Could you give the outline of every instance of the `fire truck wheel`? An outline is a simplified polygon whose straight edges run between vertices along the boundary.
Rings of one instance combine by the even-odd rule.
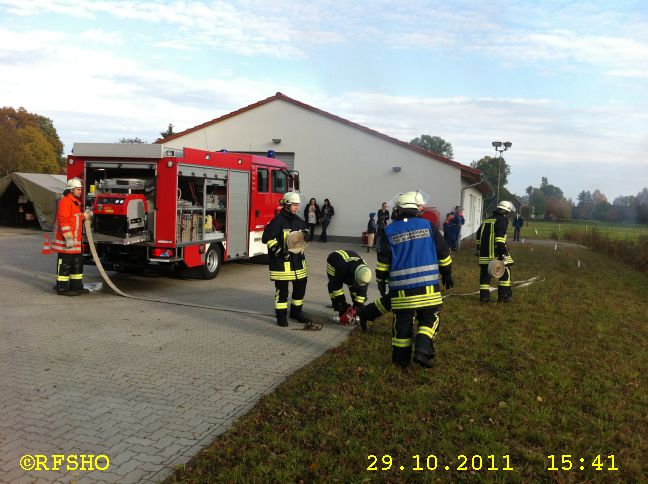
[[[203,277],[208,280],[216,277],[221,267],[222,263],[222,252],[220,246],[217,244],[212,244],[209,248],[205,256],[205,264],[203,267]]]

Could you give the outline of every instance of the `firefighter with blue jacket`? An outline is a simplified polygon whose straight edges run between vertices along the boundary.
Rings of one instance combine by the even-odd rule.
[[[261,241],[267,245],[269,258],[270,279],[275,282],[275,311],[277,324],[284,327],[288,325],[288,314],[290,318],[304,324],[310,323],[309,318],[302,311],[307,282],[307,265],[303,251],[290,251],[288,245],[289,234],[296,232],[301,232],[306,243],[312,237],[304,221],[297,214],[301,201],[298,192],[288,192],[281,199],[282,209],[265,227]],[[292,282],[292,296],[290,308],[290,312],[288,313],[288,295],[290,282]]]
[[[478,258],[480,269],[480,303],[490,303],[490,284],[491,276],[488,270],[489,264],[494,258],[503,261],[506,267],[504,273],[498,283],[498,302],[512,302],[511,272],[509,268],[514,262],[510,254],[506,242],[506,235],[508,227],[508,216],[514,205],[508,201],[501,201],[493,212],[492,216],[484,220],[476,234]]]
[[[447,290],[453,287],[450,250],[442,236],[427,220],[419,217],[423,201],[421,192],[407,192],[397,196],[397,212],[394,222],[385,228],[385,235],[378,250],[377,279],[389,283],[389,300],[394,316],[392,332],[392,361],[403,368],[408,366],[412,358],[412,343],[414,347],[413,360],[424,367],[431,367],[435,353],[433,342],[439,326],[439,312],[442,301],[439,285],[441,279]],[[418,327],[414,336],[414,320],[418,320]],[[378,302],[384,308],[382,297]]]

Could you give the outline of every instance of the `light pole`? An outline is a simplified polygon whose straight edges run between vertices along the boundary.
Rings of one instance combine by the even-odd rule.
[[[499,204],[500,178],[502,153],[512,147],[512,143],[509,141],[504,142],[498,141],[492,141],[492,145],[499,154],[498,171],[497,193],[496,196],[496,204]]]

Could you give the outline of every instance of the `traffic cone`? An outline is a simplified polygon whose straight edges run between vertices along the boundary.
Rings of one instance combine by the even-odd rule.
[[[43,247],[41,253],[47,255],[52,253],[51,251],[50,238],[49,234],[44,234],[44,240]]]

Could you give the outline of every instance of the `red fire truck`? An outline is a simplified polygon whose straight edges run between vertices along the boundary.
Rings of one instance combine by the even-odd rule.
[[[289,171],[286,164],[276,159],[248,154],[204,151],[190,148],[177,149],[154,144],[74,143],[73,154],[68,157],[67,178],[79,177],[84,183],[84,204],[93,210],[93,234],[99,255],[105,267],[119,271],[143,267],[152,264],[194,268],[207,280],[217,276],[223,261],[246,259],[267,254],[267,248],[261,241],[263,228],[276,215],[283,192],[298,189],[298,172]]]

